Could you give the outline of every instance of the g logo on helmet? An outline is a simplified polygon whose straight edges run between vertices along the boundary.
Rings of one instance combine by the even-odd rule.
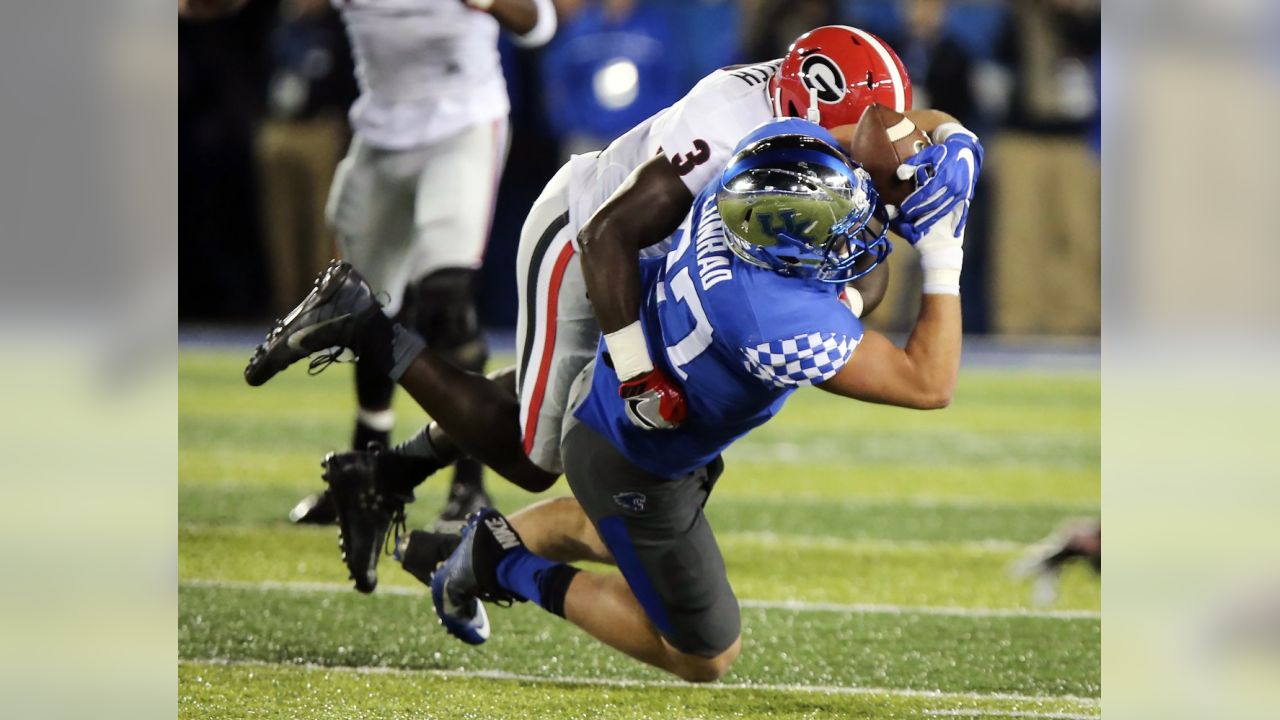
[[[815,53],[805,57],[800,68],[800,76],[805,87],[816,92],[816,96],[820,102],[831,104],[839,102],[844,96],[846,92],[846,84],[844,76],[837,64],[825,55]]]

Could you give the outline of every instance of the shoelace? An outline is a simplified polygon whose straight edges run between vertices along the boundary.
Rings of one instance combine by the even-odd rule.
[[[333,347],[313,355],[310,359],[308,366],[308,375],[314,376],[319,374],[335,363],[355,362],[340,359],[341,354],[345,351],[343,347]]]
[[[384,554],[400,560],[398,547],[401,536],[407,533],[407,526],[406,515],[402,505],[392,516],[391,522],[384,538]]]
[[[488,602],[500,608],[508,608],[514,605],[515,601],[513,597],[509,596],[497,597],[488,597],[477,595],[477,597],[483,601]]]
[[[314,376],[319,374],[335,363],[355,362],[356,358],[349,360],[343,360],[339,358],[345,349],[339,346],[323,350],[311,357],[308,366],[308,374]],[[376,300],[384,307],[390,302],[390,294],[384,291],[374,295]],[[317,281],[317,288],[320,282]]]

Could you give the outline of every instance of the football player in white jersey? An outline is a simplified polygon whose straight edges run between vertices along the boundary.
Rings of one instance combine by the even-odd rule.
[[[517,45],[534,48],[548,41],[556,29],[556,16],[550,0],[331,0],[343,18],[351,42],[361,94],[349,113],[355,139],[335,175],[327,210],[342,256],[353,264],[385,301],[385,312],[413,328],[449,361],[468,371],[482,371],[488,354],[473,302],[476,279],[484,257],[501,170],[505,160],[510,105],[496,45],[500,28],[511,32]],[[362,451],[371,443],[386,444],[395,419],[390,408],[394,383],[383,374],[356,363],[357,417],[352,447]],[[456,524],[477,507],[488,503],[481,481],[482,465],[464,456],[460,458],[440,525]],[[289,515],[296,522],[333,522],[333,507],[323,493],[304,498]]]
[[[781,60],[715,71],[698,83],[684,98],[638,125],[600,152],[573,157],[550,181],[532,208],[522,230],[517,265],[520,305],[517,332],[517,366],[488,377],[458,371],[407,333],[398,333],[391,374],[436,421],[390,452],[353,452],[326,457],[326,478],[336,492],[345,559],[359,589],[371,589],[383,531],[403,515],[403,502],[426,476],[466,451],[527,491],[548,489],[563,471],[559,451],[562,421],[572,381],[593,357],[603,330],[621,383],[619,393],[631,398],[637,425],[659,428],[676,426],[684,409],[679,385],[654,368],[637,325],[640,295],[637,254],[663,254],[666,240],[689,211],[696,191],[722,172],[735,146],[751,129],[775,117],[797,116],[816,121],[847,142],[864,109],[876,102],[906,113],[942,147],[977,139],[945,113],[911,110],[910,79],[892,48],[868,32],[845,26],[826,26],[802,35]],[[922,232],[972,194],[973,162],[966,180],[959,149],[917,178],[920,189],[901,207],[897,230],[908,235]],[[257,386],[303,355],[335,345],[327,335],[289,346],[287,340],[311,323],[307,309],[276,328],[246,367],[247,382]],[[881,298],[888,278],[882,270],[868,274],[850,288],[854,312],[868,312]],[[368,508],[359,508],[359,497],[370,490],[381,500]],[[311,309],[329,301],[314,293],[303,305]]]
[[[337,235],[341,254],[359,270],[384,301],[384,310],[421,334],[444,358],[467,371],[482,371],[488,355],[474,305],[475,280],[484,257],[500,175],[505,159],[510,105],[497,47],[499,29],[509,30],[519,47],[543,46],[555,33],[557,22],[552,0],[329,0],[343,17],[351,42],[361,94],[349,113],[355,135],[348,153],[337,169],[327,207],[328,218]],[[362,451],[372,443],[385,446],[395,419],[390,408],[395,382],[363,363],[356,363],[358,410],[352,447]],[[481,463],[461,456],[439,526],[459,525],[468,513],[488,502],[481,481]],[[248,0],[178,0],[180,17],[196,20],[222,17],[241,9]],[[294,522],[328,524],[336,517],[327,491],[306,497],[289,512]],[[324,0],[290,0],[315,4]]]

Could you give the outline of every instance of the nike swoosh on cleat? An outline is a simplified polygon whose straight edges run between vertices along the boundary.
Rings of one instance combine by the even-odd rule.
[[[299,330],[295,333],[291,334],[286,343],[289,348],[301,352],[312,352],[301,344],[313,333],[334,323],[343,321],[351,317],[351,313],[347,313],[340,316],[335,317]]]
[[[477,636],[486,641],[490,635],[490,627],[487,614],[482,605],[477,600],[477,613],[476,618],[473,618],[473,622],[478,619],[480,624],[474,626],[474,630]]]

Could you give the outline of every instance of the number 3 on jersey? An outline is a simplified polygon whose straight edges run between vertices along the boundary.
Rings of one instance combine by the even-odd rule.
[[[710,146],[705,140],[698,138],[693,141],[693,151],[682,154],[675,153],[671,157],[671,163],[680,176],[688,175],[697,166],[706,162],[710,157]]]

